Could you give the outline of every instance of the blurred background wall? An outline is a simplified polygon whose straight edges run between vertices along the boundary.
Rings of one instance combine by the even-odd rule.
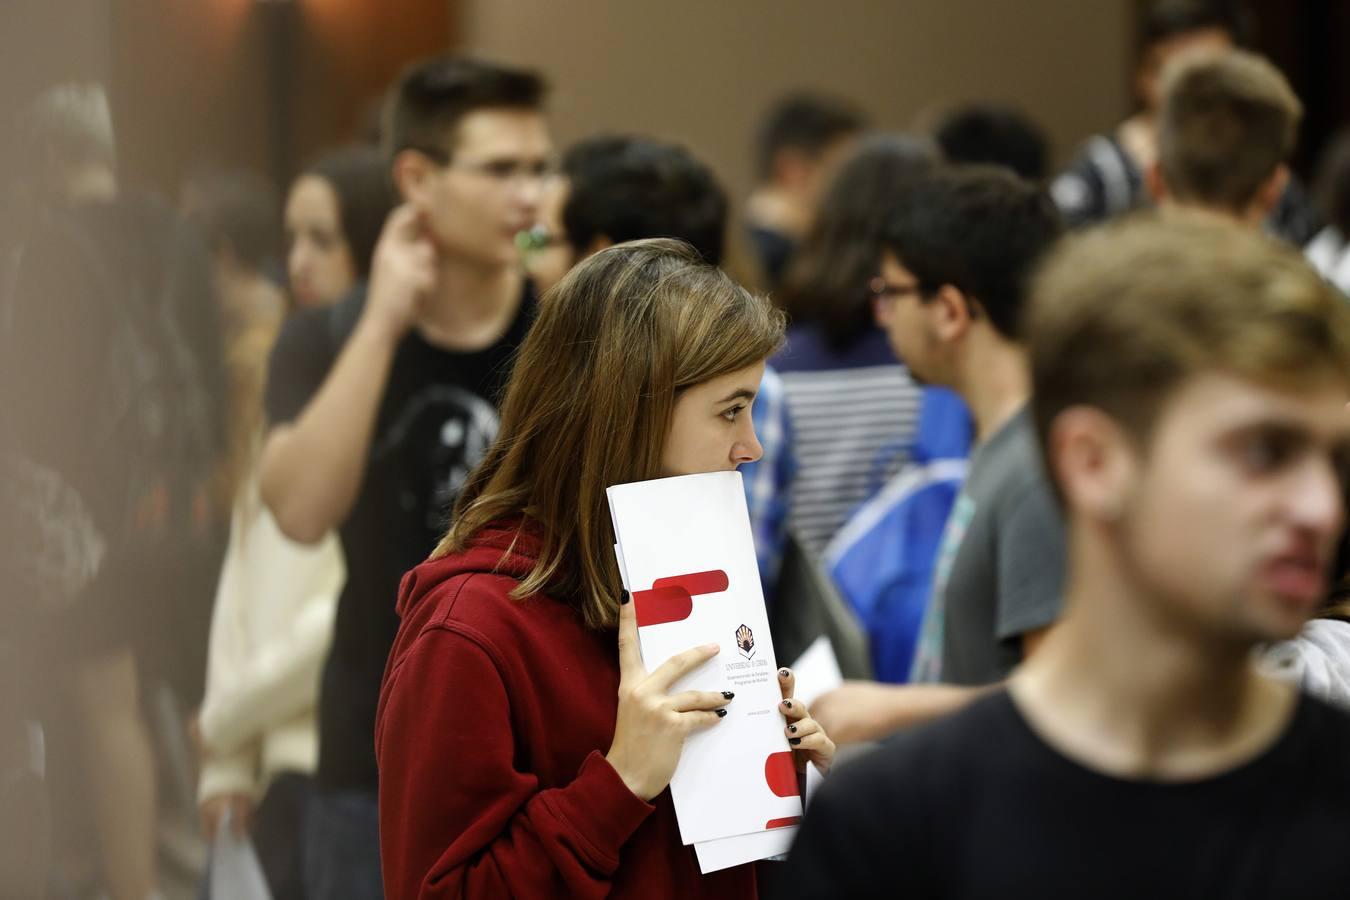
[[[553,77],[556,88],[553,116],[561,143],[598,129],[623,127],[683,141],[711,162],[736,197],[747,192],[752,175],[751,137],[765,106],[789,89],[805,87],[839,93],[856,100],[881,128],[906,128],[926,113],[963,100],[995,100],[1017,104],[1043,121],[1062,160],[1084,136],[1115,124],[1130,106],[1128,75],[1133,47],[1133,0],[1020,0],[1012,3],[983,0],[835,0],[830,4],[773,0],[688,0],[678,3],[590,0],[507,2],[500,0],[461,0],[462,44],[471,50],[537,66]]]
[[[130,182],[173,195],[184,172],[198,166],[240,167],[266,173],[280,186],[321,150],[360,133],[383,90],[409,60],[443,51],[457,43],[453,3],[442,0],[75,0],[0,0],[0,121],[8,122],[14,111],[43,87],[59,81],[99,80],[108,87],[118,138],[121,174]]]
[[[952,103],[979,98],[1018,104],[1044,123],[1061,162],[1085,136],[1116,123],[1130,108],[1136,0],[919,0],[807,2],[725,0],[314,0],[2,0],[0,9],[0,116],[7,116],[40,87],[64,79],[100,79],[109,85],[127,179],[172,194],[183,172],[196,165],[241,166],[264,172],[281,185],[320,149],[364,132],[383,88],[410,59],[454,47],[541,68],[555,84],[553,117],[560,145],[598,129],[636,130],[684,141],[715,165],[735,197],[749,189],[752,132],[767,103],[788,89],[807,87],[851,96],[883,128],[910,128]],[[1296,167],[1305,172],[1330,130],[1350,118],[1350,3],[1324,0],[1249,0],[1257,47],[1284,69],[1309,108]]]

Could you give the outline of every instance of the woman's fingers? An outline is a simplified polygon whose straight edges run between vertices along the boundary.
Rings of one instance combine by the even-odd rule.
[[[795,674],[789,669],[785,667],[779,669],[777,673],[781,694],[784,699],[792,698],[795,690]]]
[[[647,685],[661,693],[666,693],[673,683],[719,653],[720,645],[714,643],[691,648],[668,659],[649,676]]]
[[[717,710],[697,710],[678,714],[682,725],[689,731],[701,730],[712,726],[725,719],[726,709]]]
[[[635,606],[625,589],[621,594],[620,601],[618,639],[618,646],[621,680],[631,680],[634,685],[647,677],[641,658],[637,628]]]
[[[786,717],[789,722],[794,722],[808,717],[809,714],[806,706],[795,698],[789,698],[780,702],[779,707],[781,713]]]
[[[832,741],[822,732],[818,731],[810,735],[788,738],[793,750],[805,753],[809,756],[824,762],[827,767],[835,752],[835,747]]]
[[[677,712],[684,712],[696,710],[715,710],[726,706],[734,697],[734,692],[687,691],[670,697],[671,707]]]
[[[785,733],[792,749],[796,751],[799,768],[804,766],[806,761],[812,761],[822,773],[830,768],[837,749],[834,743],[817,721],[805,715],[805,708],[794,702],[794,707],[799,707],[804,717],[794,721],[789,721],[785,728]]]

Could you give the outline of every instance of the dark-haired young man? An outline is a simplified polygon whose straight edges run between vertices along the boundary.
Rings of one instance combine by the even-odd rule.
[[[867,125],[861,113],[843,100],[799,92],[780,99],[769,111],[757,136],[756,153],[759,183],[748,199],[746,213],[750,226],[749,233],[763,269],[771,285],[777,285],[796,246],[810,226],[817,205],[835,168]]]
[[[529,268],[540,291],[547,289],[583,258],[616,243],[656,237],[676,238],[690,244],[712,265],[723,264],[728,206],[726,195],[710,168],[684,147],[645,137],[630,135],[600,135],[579,141],[562,154],[561,177],[548,189],[540,211],[540,223],[547,246],[532,253]]]
[[[1061,233],[1058,214],[1043,191],[1000,168],[971,166],[940,169],[914,184],[904,205],[894,210],[884,230],[881,272],[874,286],[878,318],[915,379],[950,388],[962,397],[974,420],[976,442],[965,483],[950,515],[939,553],[932,591],[915,652],[910,685],[850,683],[818,700],[814,711],[838,742],[872,739],[958,708],[986,686],[1000,681],[1033,650],[1057,617],[1063,566],[1063,544],[1059,518],[1041,466],[1029,412],[1030,372],[1019,324],[1030,272]]]
[[[999,690],[940,722],[899,736],[865,759],[838,771],[815,798],[783,875],[793,897],[1139,897],[1339,898],[1350,881],[1350,769],[1350,717],[1257,671],[1253,648],[1295,635],[1326,596],[1328,562],[1346,512],[1341,488],[1350,451],[1350,316],[1343,299],[1290,249],[1249,229],[1195,214],[1124,222],[1080,237],[1059,252],[1038,281],[1029,327],[1036,429],[1065,512],[1070,551],[1064,613],[1042,648]]]
[[[383,668],[398,625],[394,602],[401,576],[435,548],[462,483],[496,435],[496,403],[514,351],[525,335],[534,302],[533,290],[519,269],[515,235],[533,224],[552,149],[542,107],[545,85],[537,74],[469,60],[442,57],[416,64],[400,80],[387,101],[385,139],[394,179],[405,203],[390,216],[376,251],[369,286],[328,310],[304,313],[289,321],[273,354],[266,401],[271,427],[263,453],[261,477],[263,497],[286,535],[310,543],[339,528],[349,577],[339,603],[332,651],[324,669],[319,710],[320,746],[315,795],[307,820],[307,889],[313,898],[381,896],[374,719]]]
[[[953,164],[982,164],[1004,166],[1028,181],[1039,183],[1046,179],[1050,145],[1043,129],[1036,121],[1016,107],[985,103],[976,103],[955,108],[941,119],[934,131],[934,136],[946,161]]]

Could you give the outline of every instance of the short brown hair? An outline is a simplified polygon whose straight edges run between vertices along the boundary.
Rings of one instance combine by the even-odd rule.
[[[1275,170],[1293,150],[1303,106],[1284,77],[1271,63],[1252,53],[1238,50],[1185,58],[1164,74],[1164,97],[1159,126],[1159,163],[1168,189],[1178,200],[1238,212],[1245,211]]]
[[[614,555],[614,536],[605,493],[608,486],[660,477],[662,454],[676,401],[682,390],[759,363],[774,353],[782,343],[785,319],[766,298],[752,295],[721,271],[703,262],[695,249],[677,240],[655,239],[616,245],[581,262],[541,299],[539,316],[522,346],[503,402],[500,435],[459,496],[451,528],[434,555],[461,551],[491,522],[527,515],[542,528],[542,546],[534,568],[513,593],[520,598],[543,591],[576,606],[588,628],[602,628],[617,623],[619,577]]]
[[[1048,448],[1051,425],[1059,414],[1071,406],[1095,406],[1115,419],[1142,444],[1148,441],[1158,414],[1175,390],[1187,379],[1204,371],[1220,371],[1276,386],[1301,387],[1329,377],[1350,385],[1350,305],[1291,248],[1275,239],[1208,214],[1146,212],[1069,239],[1049,258],[1035,282],[1026,325],[1033,371],[1033,411],[1043,448]]]
[[[392,89],[383,112],[383,150],[389,160],[404,150],[418,150],[443,163],[447,162],[454,149],[459,123],[470,113],[484,109],[541,109],[547,89],[544,79],[536,72],[450,55],[421,60],[409,66]]]

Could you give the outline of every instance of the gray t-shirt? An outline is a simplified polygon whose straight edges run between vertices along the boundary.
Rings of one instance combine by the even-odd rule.
[[[1045,474],[1029,409],[1023,408],[972,454],[968,477],[949,518],[940,549],[932,597],[921,629],[911,681],[980,685],[1002,680],[1021,661],[1020,635],[1053,624],[1060,610],[1065,556],[1062,517]]]

